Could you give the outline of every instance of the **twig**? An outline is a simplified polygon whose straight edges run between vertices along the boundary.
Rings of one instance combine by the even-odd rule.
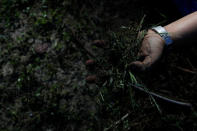
[[[139,35],[142,28],[143,23],[146,16],[145,14],[144,14],[141,20],[140,21],[140,22],[136,30],[137,35],[136,33],[136,38],[134,42],[136,45],[140,45],[139,44],[141,41],[142,38],[143,40],[144,36],[140,39],[139,39],[138,35]],[[130,49],[134,47],[131,46],[126,50],[125,54],[127,54],[132,50]]]
[[[104,131],[107,131],[113,128],[117,125],[119,124],[127,118],[130,114],[131,113],[128,113],[124,115],[121,119],[117,121],[109,127],[104,129]]]
[[[149,91],[145,90],[137,85],[132,85],[134,88],[138,90],[153,96],[158,98],[167,102],[181,106],[187,107],[190,108],[193,106],[189,103],[182,102],[174,100],[168,98],[157,94]]]
[[[186,59],[189,64],[193,70],[196,70],[196,68],[194,67],[188,57],[187,59]]]
[[[175,67],[178,69],[185,72],[193,74],[197,74],[197,72],[184,68],[177,66],[179,67]]]
[[[90,52],[90,51],[86,49],[82,43],[84,43],[80,41],[82,40],[79,40],[77,36],[76,37],[76,33],[73,31],[74,30],[65,25],[66,27],[70,32],[72,37],[71,37],[74,43],[76,44],[81,48],[90,56],[94,58],[95,58],[95,55]]]

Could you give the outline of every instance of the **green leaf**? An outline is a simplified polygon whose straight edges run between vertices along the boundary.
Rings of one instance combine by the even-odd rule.
[[[131,82],[133,83],[131,84],[137,84],[137,81],[134,75],[130,72],[129,73]]]

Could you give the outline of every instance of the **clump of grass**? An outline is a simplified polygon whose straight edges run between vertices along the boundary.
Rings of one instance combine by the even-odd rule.
[[[132,110],[139,110],[138,105],[134,98],[134,94],[133,90],[129,84],[129,83],[136,84],[138,83],[136,76],[129,70],[128,65],[133,61],[137,59],[137,53],[139,49],[140,45],[140,41],[137,37],[139,31],[137,28],[132,28],[132,27],[134,23],[131,23],[131,25],[119,27],[121,28],[117,31],[109,31],[108,34],[107,40],[110,48],[104,49],[104,54],[97,59],[98,61],[99,67],[97,71],[103,71],[107,72],[108,76],[103,79],[101,83],[99,83],[100,89],[100,96],[98,100],[103,110],[103,113],[107,113],[107,115],[110,119],[111,120],[117,120],[123,116],[124,116],[125,112],[129,113],[131,109]],[[112,122],[108,121],[104,126],[109,127],[114,121]],[[138,25],[136,23],[135,27]],[[127,127],[129,126],[124,126]]]

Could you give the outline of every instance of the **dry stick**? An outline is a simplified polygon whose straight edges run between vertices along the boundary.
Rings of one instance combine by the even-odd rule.
[[[188,57],[187,59],[186,59],[188,63],[194,71],[195,70],[197,69],[194,67]]]
[[[71,39],[72,37],[73,42],[83,49],[88,55],[94,58],[95,58],[95,55],[93,54],[83,46],[82,42],[83,44],[83,42],[80,41],[77,37],[75,32],[70,28],[67,26],[66,27],[71,33],[71,37],[72,35]]]
[[[187,107],[192,108],[192,105],[189,103],[182,102],[170,99],[165,97],[152,92],[145,90],[142,88],[136,85],[132,85],[135,89],[139,89],[138,90],[153,96],[165,101],[169,102],[170,103],[177,104],[175,105],[183,106]]]
[[[75,43],[82,48],[83,48],[86,53],[90,56],[94,58],[95,58],[95,55],[90,52],[90,51],[85,48],[80,40],[73,36],[73,39],[74,43]]]
[[[175,67],[178,69],[185,72],[193,74],[197,74],[197,72],[184,68],[177,66],[179,67]]]
[[[109,127],[104,129],[104,131],[107,131],[113,128],[117,125],[119,124],[127,118],[130,114],[131,113],[127,113],[127,114],[123,116],[120,120],[117,121]]]
[[[142,18],[143,19],[141,19],[136,31],[137,33],[137,38],[135,40],[136,45],[138,45],[139,44],[138,40],[138,36],[142,28],[143,22],[144,24],[144,20],[146,16],[145,13]],[[125,55],[126,54],[128,54],[131,50],[132,46],[126,51]]]

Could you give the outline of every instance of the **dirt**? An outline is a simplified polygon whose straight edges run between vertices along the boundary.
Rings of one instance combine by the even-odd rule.
[[[34,130],[52,131],[67,130],[71,131],[112,130],[156,130],[160,129],[165,130],[196,130],[197,125],[196,100],[197,73],[196,57],[197,57],[195,44],[185,47],[175,46],[167,48],[159,62],[151,69],[145,72],[138,72],[128,68],[128,64],[132,61],[136,60],[141,41],[137,36],[140,30],[148,28],[152,25],[161,22],[166,23],[172,21],[171,16],[167,13],[163,15],[162,9],[153,8],[147,2],[134,0],[116,1],[105,1],[87,0],[83,1],[75,0],[60,0],[56,1],[48,0],[22,0],[14,1],[1,0],[0,5],[0,61],[1,65],[0,82],[0,130],[4,131],[15,130],[33,131]],[[131,87],[130,84],[138,84],[145,85],[148,89],[161,95],[174,99],[191,103],[193,105],[192,109],[187,109],[171,105],[167,102],[161,102],[155,98],[146,95]],[[107,41],[106,48],[99,48],[93,45],[93,41],[98,39]],[[94,83],[86,83],[86,77],[90,75],[97,75],[98,80]],[[86,66],[86,60],[92,59],[96,62],[90,67]],[[151,16],[154,12],[156,16]]]

